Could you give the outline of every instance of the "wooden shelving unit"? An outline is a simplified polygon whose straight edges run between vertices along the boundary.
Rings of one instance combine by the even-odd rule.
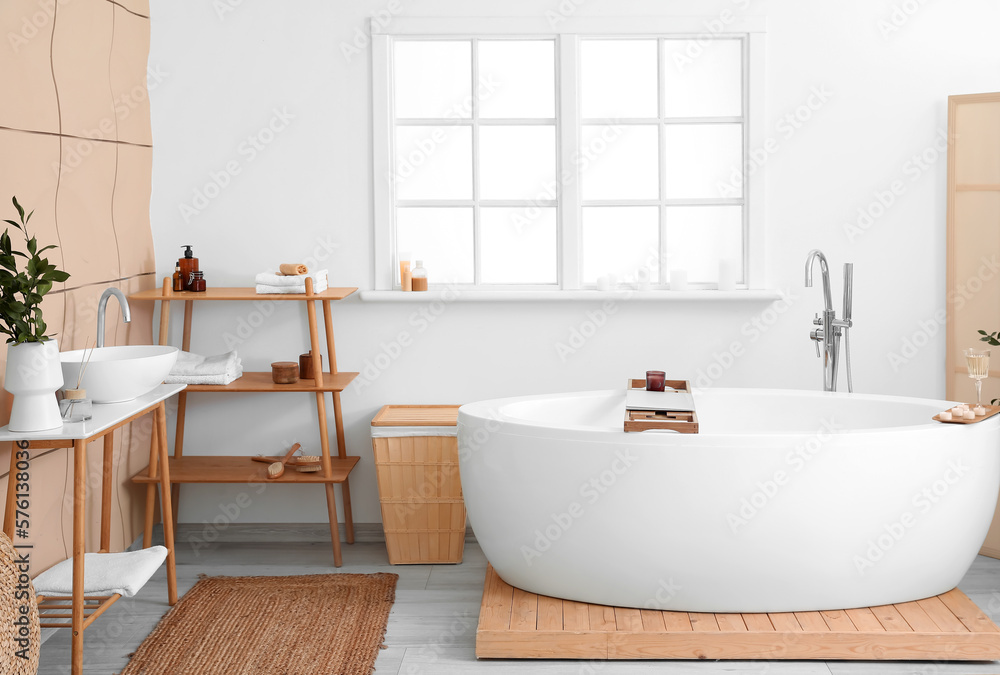
[[[334,486],[340,484],[343,498],[346,536],[347,543],[355,542],[348,477],[360,458],[346,454],[340,394],[359,373],[337,371],[331,302],[348,297],[358,289],[352,287],[330,288],[320,293],[312,292],[312,278],[306,278],[306,294],[276,294],[258,295],[253,288],[210,288],[204,292],[173,292],[170,278],[165,278],[162,288],[137,293],[129,296],[130,301],[160,301],[159,345],[168,342],[171,301],[184,301],[182,350],[190,351],[194,302],[211,301],[256,301],[305,302],[307,307],[311,352],[321,354],[316,304],[322,303],[329,372],[321,370],[320,359],[313,359],[314,369],[309,379],[304,372],[296,384],[282,385],[273,383],[270,372],[247,372],[229,385],[190,385],[179,395],[174,455],[169,461],[169,481],[172,485],[173,519],[176,520],[180,483],[238,483],[267,481],[267,466],[244,456],[183,456],[184,434],[188,393],[226,392],[231,393],[313,393],[316,399],[323,471],[311,473],[288,471],[274,483],[309,483],[325,485],[335,566],[340,567],[342,560]],[[154,461],[148,468],[134,477],[133,482],[147,485],[147,510],[152,508],[160,472]],[[331,456],[326,403],[326,393],[331,394],[337,446],[336,455]]]

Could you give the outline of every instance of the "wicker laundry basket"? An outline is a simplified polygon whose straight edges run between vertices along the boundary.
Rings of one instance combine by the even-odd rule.
[[[383,407],[372,420],[372,439],[383,523],[389,561],[394,564],[461,563],[463,554],[466,525],[466,514],[459,476],[457,434],[458,406],[413,406],[389,405]]]
[[[17,562],[18,556],[9,538],[0,531],[0,671],[6,675],[35,675],[38,671],[40,640],[39,616],[33,587],[28,577],[28,571],[19,569]]]

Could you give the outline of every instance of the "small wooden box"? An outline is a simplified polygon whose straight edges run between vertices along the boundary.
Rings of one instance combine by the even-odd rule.
[[[421,427],[457,427],[458,405],[423,406],[386,405],[372,419],[373,436],[372,441],[389,564],[462,563],[466,526],[466,514],[459,475],[457,435],[416,435]],[[393,434],[393,428],[399,429],[399,436]]]
[[[696,411],[642,410],[626,410],[624,420],[624,432],[638,432],[655,429],[664,430],[673,430],[682,433],[698,433],[700,428]],[[691,384],[685,380],[665,380],[666,386],[691,394]],[[627,384],[627,389],[645,389],[645,379],[628,379]]]

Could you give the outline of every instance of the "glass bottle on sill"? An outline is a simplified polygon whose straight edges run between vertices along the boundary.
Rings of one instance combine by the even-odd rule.
[[[416,266],[411,272],[412,288],[413,291],[428,291],[428,279],[426,270],[422,265],[422,261],[417,259]]]

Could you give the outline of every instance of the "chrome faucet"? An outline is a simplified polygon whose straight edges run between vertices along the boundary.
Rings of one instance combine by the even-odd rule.
[[[97,332],[96,347],[100,348],[104,346],[105,325],[105,316],[108,299],[113,295],[118,299],[124,323],[129,323],[131,319],[129,305],[125,295],[119,289],[112,287],[108,287],[103,293],[99,301],[97,316]]]
[[[840,340],[844,336],[848,391],[853,393],[853,384],[850,363],[849,330],[852,326],[853,282],[853,263],[844,263],[844,319],[837,319],[833,305],[828,264],[825,256],[819,249],[813,249],[808,255],[805,267],[805,287],[813,287],[813,270],[815,261],[819,259],[823,285],[824,307],[822,315],[816,314],[812,324],[820,327],[810,332],[810,337],[814,342],[818,357],[823,358],[824,391],[836,391],[839,361]]]

